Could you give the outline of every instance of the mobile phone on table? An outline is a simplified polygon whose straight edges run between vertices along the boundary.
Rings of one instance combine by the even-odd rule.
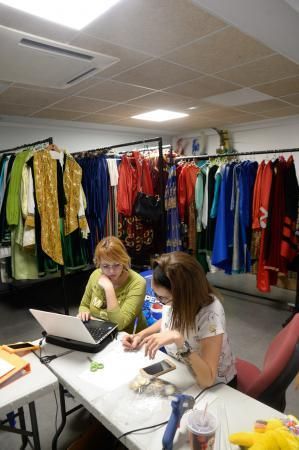
[[[10,353],[16,353],[20,352],[36,350],[40,348],[40,346],[29,342],[18,342],[16,343],[4,345],[2,347],[3,350],[5,350]]]
[[[157,377],[175,369],[176,368],[175,364],[171,361],[167,359],[158,362],[140,369],[141,372],[149,376]]]

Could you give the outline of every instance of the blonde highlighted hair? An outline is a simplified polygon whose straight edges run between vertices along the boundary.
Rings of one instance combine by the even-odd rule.
[[[108,262],[112,262],[119,263],[123,265],[124,269],[128,270],[131,264],[131,260],[124,245],[121,240],[114,236],[110,236],[102,239],[97,245],[95,250],[94,261],[96,267],[99,267],[102,261],[104,260]]]

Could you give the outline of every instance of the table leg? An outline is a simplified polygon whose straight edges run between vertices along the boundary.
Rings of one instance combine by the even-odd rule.
[[[33,439],[34,445],[34,449],[37,450],[41,450],[40,443],[38,427],[37,419],[36,414],[35,404],[36,403],[32,402],[30,404],[29,402],[29,407],[31,422]]]
[[[52,450],[57,450],[57,442],[60,435],[61,434],[66,423],[66,416],[67,418],[66,409],[64,393],[64,389],[63,387],[60,383],[59,386],[59,395],[60,399],[61,415],[61,423],[56,432],[53,438],[52,443]]]
[[[20,430],[21,429],[26,431],[26,425],[25,420],[23,407],[19,407],[21,408],[18,408],[18,414],[20,426]],[[20,450],[24,450],[26,447],[28,443],[28,437],[25,435],[21,435],[22,439],[22,445],[20,449]]]

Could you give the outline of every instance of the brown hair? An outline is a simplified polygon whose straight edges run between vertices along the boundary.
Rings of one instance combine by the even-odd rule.
[[[188,254],[179,251],[161,255],[158,259],[154,261],[153,280],[154,283],[171,291],[172,295],[172,327],[176,329],[182,333],[195,328],[195,318],[201,308],[215,301],[210,294],[217,294],[209,283],[202,267],[195,258]]]
[[[103,260],[114,262],[118,262],[123,265],[127,271],[130,267],[131,261],[126,249],[124,245],[121,240],[114,236],[110,236],[101,240],[97,245],[96,250],[95,248],[94,262],[97,268],[101,264],[101,260],[105,259]]]

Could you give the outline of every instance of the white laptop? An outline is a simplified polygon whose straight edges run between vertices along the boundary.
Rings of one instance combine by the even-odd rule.
[[[53,344],[82,351],[86,351],[95,352],[100,350],[110,342],[114,338],[117,333],[117,324],[103,320],[90,320],[84,323],[82,320],[76,317],[33,309],[28,309],[46,332],[46,341]]]

